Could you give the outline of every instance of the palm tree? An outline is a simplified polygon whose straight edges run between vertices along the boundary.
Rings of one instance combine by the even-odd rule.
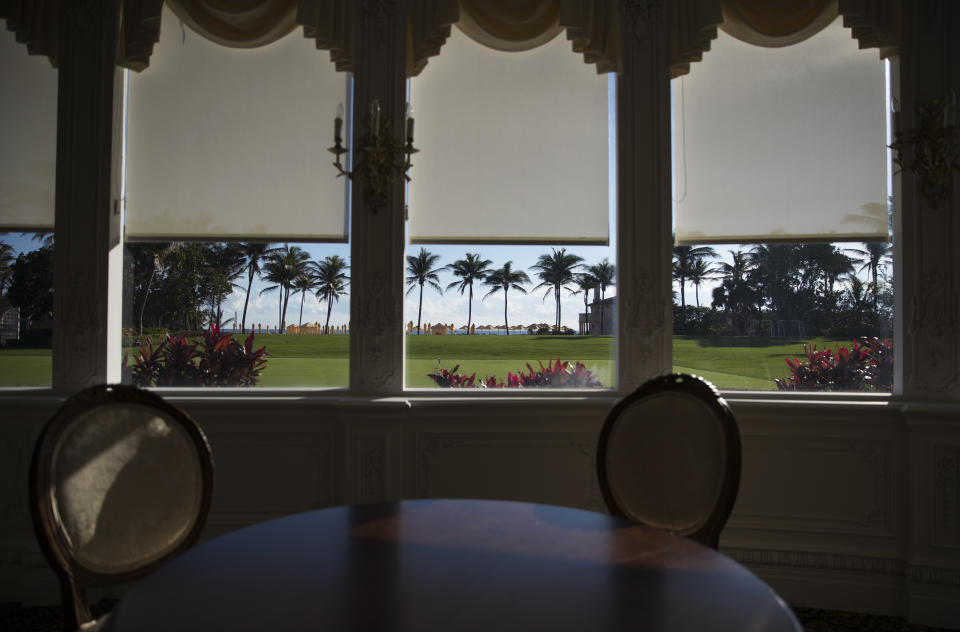
[[[11,245],[4,242],[0,242],[0,294],[4,294],[3,293],[10,280],[12,272],[12,267],[15,257],[13,256],[14,250]]]
[[[589,299],[590,291],[599,286],[595,276],[590,273],[581,273],[576,275],[575,283],[578,289],[572,294],[583,294],[584,306],[584,314],[586,317],[589,313]]]
[[[512,261],[507,261],[502,268],[494,270],[488,273],[484,280],[485,285],[491,286],[490,291],[483,297],[483,301],[489,296],[501,290],[504,292],[504,318],[506,335],[509,335],[509,327],[507,315],[508,305],[507,295],[511,288],[524,294],[528,294],[521,284],[532,282],[524,271],[512,271]]]
[[[601,291],[600,316],[600,335],[604,335],[604,309],[605,291],[609,285],[614,285],[615,273],[615,266],[609,263],[608,259],[604,257],[603,261],[589,268],[589,273],[596,279]]]
[[[424,284],[428,284],[442,294],[443,289],[439,282],[438,272],[441,268],[434,267],[441,256],[429,252],[422,248],[417,256],[407,256],[407,274],[406,283],[409,287],[407,295],[419,286],[420,290],[417,326],[418,336],[420,332],[423,288]]]
[[[533,288],[548,287],[544,295],[544,301],[552,291],[556,304],[556,331],[560,333],[561,321],[561,289],[573,290],[567,286],[575,280],[575,272],[582,267],[583,258],[573,254],[567,254],[565,249],[552,249],[552,254],[543,254],[531,268],[537,271],[536,275],[542,282]]]
[[[673,246],[673,277],[679,284],[681,303],[681,321],[685,320],[685,283],[690,274],[691,269],[697,259],[715,258],[718,256],[716,252],[713,248],[706,246],[692,247],[694,246]]]
[[[697,308],[700,308],[699,297],[699,288],[703,282],[714,278],[715,268],[703,258],[697,258],[688,270],[689,281],[695,286],[695,293]]]
[[[481,259],[479,253],[466,253],[465,259],[458,260],[446,267],[461,281],[454,281],[447,286],[447,290],[456,287],[462,296],[465,290],[469,290],[467,332],[470,333],[470,327],[472,320],[472,309],[473,287],[474,281],[479,281],[484,279],[492,262],[491,260]]]
[[[297,293],[301,293],[301,304],[299,312],[299,317],[298,326],[302,327],[302,314],[304,302],[306,294],[312,292],[317,286],[317,281],[315,276],[310,269],[305,269],[304,272],[297,277],[292,284],[293,296]]]
[[[252,284],[255,276],[259,276],[261,272],[261,263],[266,260],[273,251],[270,243],[242,243],[239,245],[241,253],[245,260],[245,266],[248,281],[241,325],[241,332],[245,334],[245,323]]]
[[[285,244],[283,247],[274,249],[263,266],[264,278],[269,282],[275,284],[262,289],[260,295],[278,289],[280,297],[278,308],[279,333],[283,333],[285,329],[285,316],[292,287],[297,278],[306,271],[309,260],[309,253],[298,247]]]
[[[319,300],[326,301],[328,307],[324,330],[324,334],[329,333],[329,321],[331,316],[332,304],[345,294],[345,289],[350,277],[344,273],[349,267],[346,261],[337,255],[332,255],[319,262],[314,262],[314,274],[317,281],[316,295]]]
[[[203,278],[202,289],[203,295],[209,300],[211,311],[210,322],[218,327],[222,326],[222,300],[231,293],[236,279],[243,275],[244,269],[244,259],[237,243],[212,243],[203,248],[202,253],[206,273]]]
[[[139,334],[143,335],[143,321],[147,300],[150,294],[155,277],[163,270],[164,264],[168,257],[184,247],[184,242],[170,242],[166,243],[148,243],[142,244],[132,243],[127,245],[134,258],[142,257],[152,261],[151,271],[145,289],[139,312]]]
[[[871,281],[873,285],[872,289],[873,295],[874,311],[878,306],[878,271],[880,266],[888,264],[892,256],[892,245],[887,242],[863,242],[864,249],[848,249],[845,251],[855,256],[852,260],[853,264],[862,266],[858,269],[858,272],[869,271]]]

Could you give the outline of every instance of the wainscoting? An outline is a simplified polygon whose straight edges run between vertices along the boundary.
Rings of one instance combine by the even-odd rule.
[[[770,583],[791,605],[905,617],[912,622],[960,629],[960,405],[913,404],[872,397],[772,399],[728,396],[740,425],[744,452],[742,481],[737,504],[721,540],[721,550],[749,567]],[[216,495],[205,537],[212,537],[250,523],[325,506],[405,498],[474,497],[524,500],[603,510],[595,473],[596,437],[614,397],[476,399],[423,397],[370,399],[313,394],[199,397],[167,393],[168,399],[187,410],[208,433],[216,463]],[[0,394],[0,534],[0,602],[57,603],[56,584],[34,542],[26,502],[27,469],[34,438],[60,400],[39,391],[33,396]]]

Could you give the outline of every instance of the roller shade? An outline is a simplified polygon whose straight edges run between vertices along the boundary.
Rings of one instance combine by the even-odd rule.
[[[414,156],[409,201],[409,234],[412,243],[480,243],[608,244],[608,79],[571,50],[570,43],[561,36],[533,50],[507,53],[483,47],[455,29],[441,52],[411,83],[411,98],[416,120],[416,146],[422,151]]]
[[[885,241],[887,237],[887,173],[885,67],[872,50],[861,50],[839,19],[819,33],[798,44],[782,48],[760,48],[739,41],[721,32],[700,64],[693,66],[689,76],[673,81],[675,231],[677,244],[821,241]]]
[[[345,178],[335,178],[331,154],[325,150],[333,137],[333,121],[338,103],[347,101],[347,75],[336,72],[326,53],[319,51],[297,31],[267,46],[246,50],[227,48],[207,40],[182,25],[168,9],[163,11],[161,35],[148,69],[141,74],[131,74],[129,83],[126,176],[126,237],[133,240],[200,239],[346,241],[348,228]]]
[[[58,74],[45,56],[30,56],[25,45],[16,42],[14,33],[0,28],[0,113],[0,230],[12,231],[53,230],[54,222]]]

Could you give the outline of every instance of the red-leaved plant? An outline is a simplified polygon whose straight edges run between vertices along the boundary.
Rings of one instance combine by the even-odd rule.
[[[774,379],[779,391],[872,391],[891,392],[893,387],[893,345],[891,340],[865,337],[853,341],[850,349],[838,345],[836,352],[826,349],[818,351],[815,344],[811,350],[804,346],[807,363],[798,359],[785,359],[791,371],[791,377]]]
[[[209,331],[203,332],[201,341],[190,341],[184,336],[175,337],[167,334],[164,340],[155,348],[149,338],[134,353],[134,364],[130,371],[132,383],[138,386],[255,386],[267,362],[267,353],[265,347],[253,350],[254,333],[250,334],[242,345],[229,334],[221,334],[218,328],[212,326]],[[122,367],[127,368],[128,358],[125,353]]]
[[[459,365],[450,370],[439,368],[428,375],[438,386],[446,388],[513,388],[536,387],[565,388],[603,388],[602,383],[596,378],[595,374],[579,361],[575,363],[558,360],[554,363],[552,359],[545,368],[541,361],[539,370],[535,370],[529,363],[525,364],[528,372],[508,373],[505,380],[490,375],[477,380],[476,373],[466,375],[457,373]]]

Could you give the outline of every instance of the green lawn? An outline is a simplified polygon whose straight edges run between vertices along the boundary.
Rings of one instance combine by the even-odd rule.
[[[615,339],[610,336],[515,336],[407,336],[406,367],[407,385],[414,388],[431,387],[434,383],[425,376],[440,364],[448,370],[459,364],[461,372],[505,377],[508,372],[517,372],[528,362],[535,368],[551,359],[578,360],[594,371],[605,385],[614,386],[615,374],[612,355]],[[803,341],[765,338],[710,338],[675,336],[673,344],[674,370],[701,375],[723,389],[773,390],[773,379],[789,373],[783,358],[803,356]],[[349,336],[308,336],[263,334],[256,337],[256,344],[266,346],[271,355],[260,385],[268,387],[328,386],[345,387],[349,384]],[[50,350],[20,349],[0,349],[0,386],[42,386],[50,384],[51,363]],[[849,341],[819,338],[806,341],[821,348],[834,348],[837,342],[847,345]]]

